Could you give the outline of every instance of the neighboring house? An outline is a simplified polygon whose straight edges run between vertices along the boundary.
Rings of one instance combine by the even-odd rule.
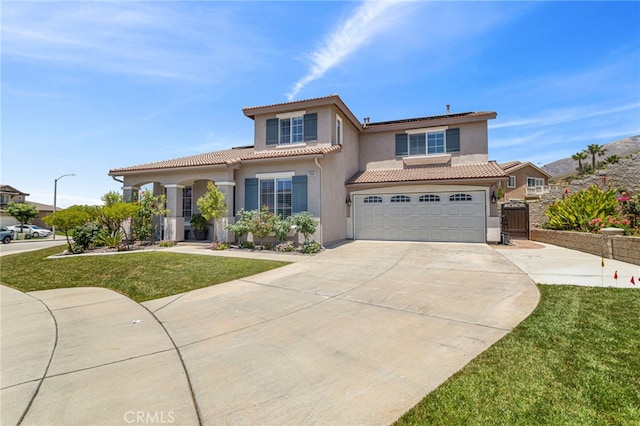
[[[38,211],[38,217],[32,220],[31,223],[45,228],[50,229],[42,220],[43,217],[53,213],[53,206],[32,201],[25,200],[31,194],[24,193],[8,185],[0,185],[0,226],[9,226],[18,224],[18,221],[14,218],[6,213],[5,208],[9,202],[22,203],[28,204],[34,206]]]
[[[550,192],[549,178],[552,176],[542,169],[529,162],[512,161],[500,165],[508,176],[508,181],[504,188],[503,196],[499,202],[538,200],[543,194]]]
[[[18,203],[24,203],[26,197],[30,195],[23,192],[9,185],[0,185],[0,226],[9,226],[14,225],[18,223],[14,218],[6,213],[5,209],[7,205],[11,202]]]
[[[498,185],[506,185],[507,175],[496,163],[488,161],[488,142],[487,121],[496,117],[496,112],[448,113],[444,115],[380,122],[359,122],[337,94],[326,97],[243,109],[244,115],[254,121],[254,145],[110,170],[109,175],[122,181],[125,199],[134,199],[141,186],[152,184],[154,194],[166,193],[169,212],[164,221],[164,239],[184,240],[190,216],[198,210],[195,202],[206,190],[207,181],[212,181],[226,195],[227,213],[221,224],[233,223],[239,209],[251,210],[266,206],[275,213],[287,216],[309,210],[320,222],[315,239],[323,244],[348,239],[480,242],[497,242],[500,238],[500,223],[497,215],[496,192]],[[228,239],[234,237],[227,232],[217,232]]]

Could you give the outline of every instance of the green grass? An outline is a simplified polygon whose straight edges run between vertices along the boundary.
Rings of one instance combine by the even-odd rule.
[[[36,251],[1,257],[0,283],[25,292],[39,290],[74,287],[105,287],[121,293],[138,302],[159,298],[225,282],[284,266],[286,262],[245,259],[183,254],[154,251],[98,256],[85,256],[48,259],[47,256],[62,252],[60,246]]]
[[[431,393],[397,421],[397,425],[513,425],[536,425],[543,424],[566,425],[636,425],[640,424],[640,290],[540,285],[541,302],[534,312],[510,333]]]

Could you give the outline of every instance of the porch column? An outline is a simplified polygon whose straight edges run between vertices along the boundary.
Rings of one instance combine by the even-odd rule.
[[[131,186],[123,186],[123,197],[125,202],[130,202],[138,200],[138,195],[139,187]]]
[[[226,230],[226,225],[235,223],[235,218],[233,209],[234,203],[234,188],[236,184],[235,181],[222,181],[218,182],[214,182],[219,191],[225,195],[226,211],[225,216],[220,219],[217,224],[216,235],[220,241],[228,242],[231,241],[231,232]]]
[[[161,216],[157,216],[153,215],[153,238],[156,240],[162,240],[162,232],[164,223],[164,218]],[[164,188],[161,183],[154,182],[152,192],[154,196],[160,196],[164,194]]]
[[[167,184],[165,187],[167,191],[167,207],[170,211],[164,219],[164,239],[172,241],[184,241],[184,221],[182,205],[182,198],[184,185],[172,184]]]

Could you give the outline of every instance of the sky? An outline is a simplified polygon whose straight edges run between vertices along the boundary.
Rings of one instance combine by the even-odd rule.
[[[0,181],[31,195],[26,199],[52,205],[56,179],[70,173],[57,181],[57,204],[63,208],[75,204],[101,204],[100,197],[110,191],[121,191],[121,184],[107,175],[111,169],[253,144],[253,121],[243,115],[242,108],[338,94],[360,121],[369,116],[373,122],[444,114],[448,103],[452,112],[495,111],[498,118],[489,122],[489,159],[499,161],[529,161],[540,166],[583,150],[589,144],[602,144],[640,134],[640,2],[409,1],[233,1],[97,1],[5,1],[1,2],[1,162]]]

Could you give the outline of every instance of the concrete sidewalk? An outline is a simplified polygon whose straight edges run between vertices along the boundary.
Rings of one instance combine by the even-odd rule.
[[[594,255],[539,242],[514,240],[514,246],[492,246],[499,253],[509,260],[524,272],[535,282],[541,284],[560,284],[601,287],[634,288],[640,288],[640,266],[611,259],[604,259],[604,268],[602,264],[602,258]],[[633,275],[635,286],[630,282]],[[618,279],[613,278],[617,272]]]

